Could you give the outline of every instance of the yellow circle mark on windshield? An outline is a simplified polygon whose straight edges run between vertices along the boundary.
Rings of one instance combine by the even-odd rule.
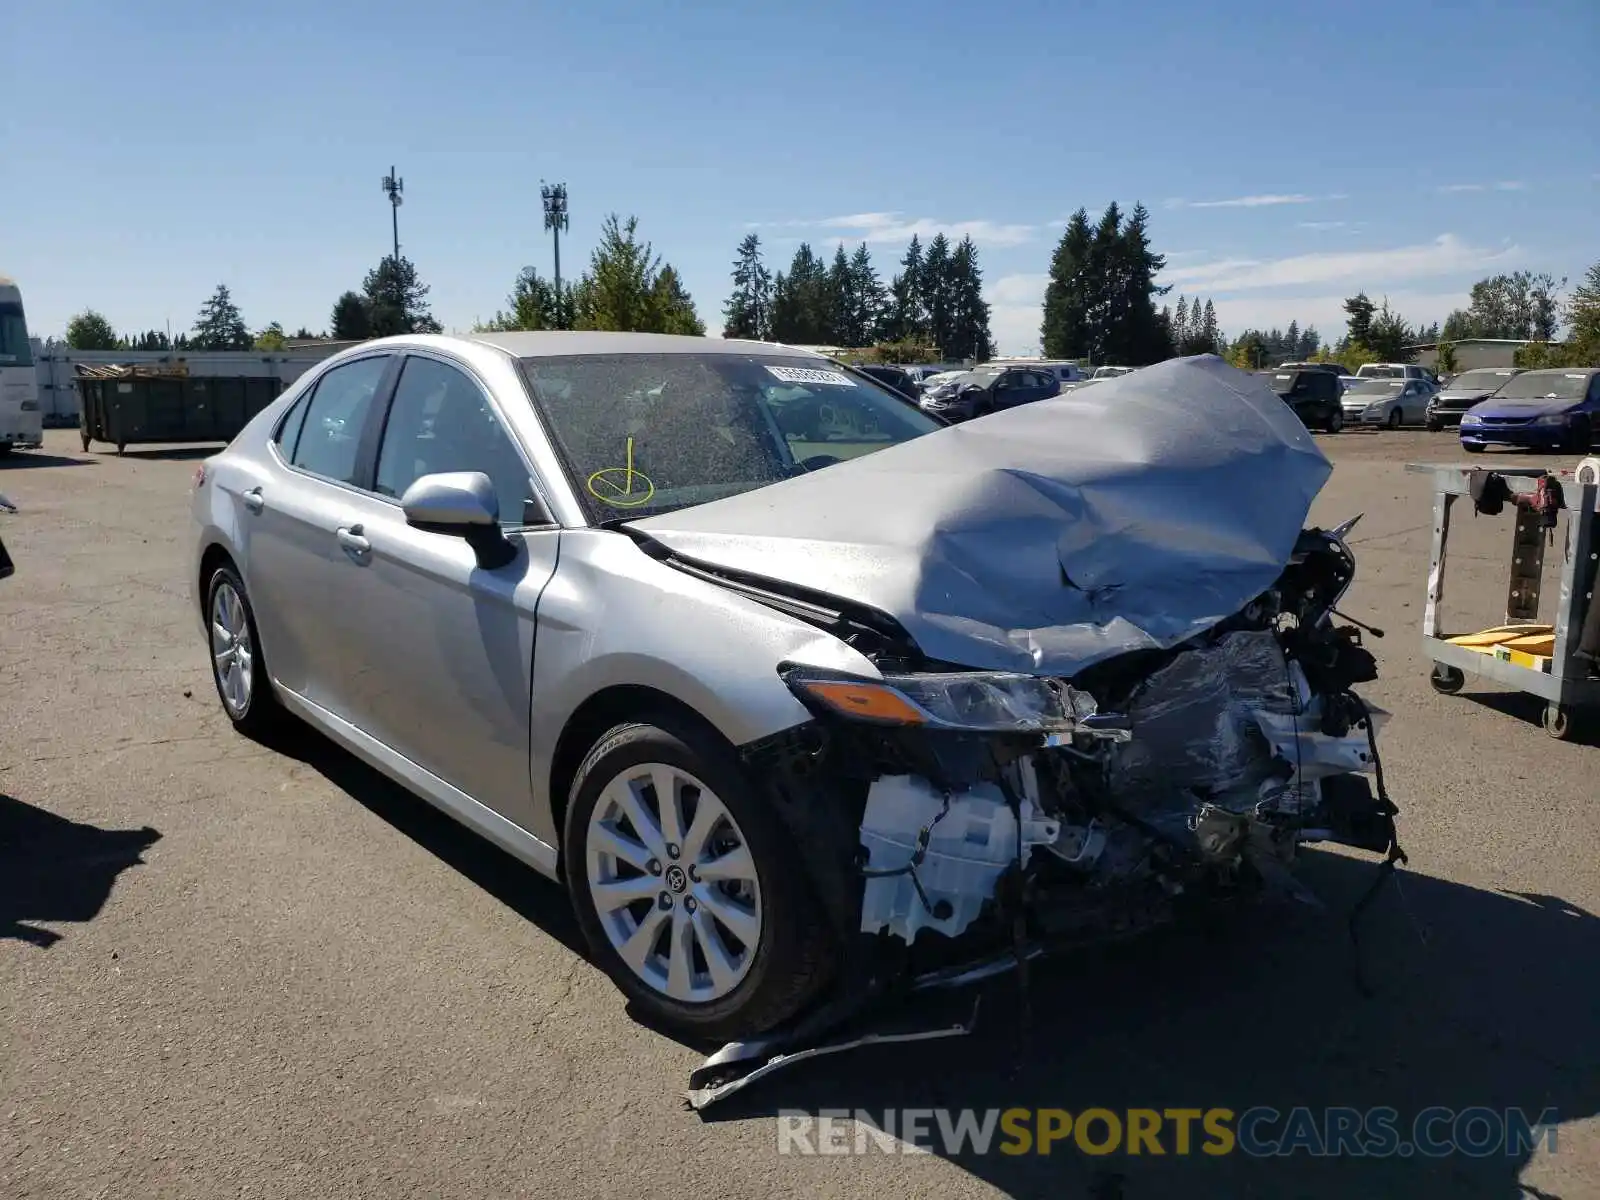
[[[633,467],[633,440],[630,436],[627,445],[627,466],[604,468],[591,473],[586,482],[587,491],[599,501],[613,507],[637,507],[646,504],[654,496],[655,487],[651,480]]]

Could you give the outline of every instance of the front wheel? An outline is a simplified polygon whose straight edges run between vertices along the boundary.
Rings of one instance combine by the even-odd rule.
[[[1462,449],[1466,452],[1472,454],[1479,454],[1483,452],[1485,448],[1482,444],[1462,443]]]
[[[1426,431],[1435,433],[1442,431],[1444,427],[1442,423],[1430,419],[1425,425]]]
[[[1571,453],[1586,453],[1591,447],[1592,435],[1590,426],[1587,421],[1581,419],[1573,422],[1568,434],[1566,450]]]
[[[799,1013],[829,979],[832,936],[793,843],[724,740],[688,721],[663,715],[644,723],[617,726],[595,744],[576,774],[564,826],[563,867],[575,913],[594,959],[651,1021],[694,1035],[724,1040],[764,1033]]]
[[[1399,430],[1402,426],[1402,422],[1403,418],[1400,410],[1397,408],[1390,412],[1387,423],[1390,430]]]
[[[1334,434],[1341,432],[1344,422],[1342,409],[1334,408],[1325,423],[1325,429],[1327,433]]]

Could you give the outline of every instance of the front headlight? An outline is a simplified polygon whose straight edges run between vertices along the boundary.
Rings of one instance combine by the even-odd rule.
[[[1552,426],[1565,424],[1568,420],[1568,414],[1564,413],[1558,414],[1550,414],[1540,416],[1534,419],[1533,424],[1543,426]]]
[[[1462,417],[1461,425],[1477,425],[1482,423],[1482,418],[1471,414],[1467,414]]]
[[[1382,420],[1386,415],[1385,404],[1376,404],[1370,405],[1362,412],[1362,420]]]
[[[915,673],[887,675],[881,682],[821,674],[797,667],[784,673],[784,682],[801,698],[848,718],[883,725],[916,726],[972,732],[1043,733],[1070,731],[1097,711],[1093,698],[1063,683],[1030,675],[1000,672]]]

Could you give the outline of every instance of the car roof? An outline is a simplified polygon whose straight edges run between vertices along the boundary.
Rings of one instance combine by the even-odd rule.
[[[827,358],[812,351],[772,342],[647,333],[592,331],[516,331],[501,333],[484,332],[450,336],[452,340],[468,341],[494,347],[519,358],[604,354],[721,354],[780,353],[827,362]]]

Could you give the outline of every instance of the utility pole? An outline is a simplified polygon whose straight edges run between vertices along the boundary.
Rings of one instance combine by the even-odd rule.
[[[559,241],[560,233],[568,227],[568,204],[565,183],[549,185],[541,183],[544,217],[544,228],[552,232],[554,248],[554,284],[557,327],[564,327],[566,318],[564,297],[561,288]]]
[[[382,180],[382,188],[391,203],[392,218],[393,257],[397,266],[399,261],[400,247],[398,236],[398,209],[402,203],[403,181],[395,173],[395,168],[391,165],[391,172]]]

